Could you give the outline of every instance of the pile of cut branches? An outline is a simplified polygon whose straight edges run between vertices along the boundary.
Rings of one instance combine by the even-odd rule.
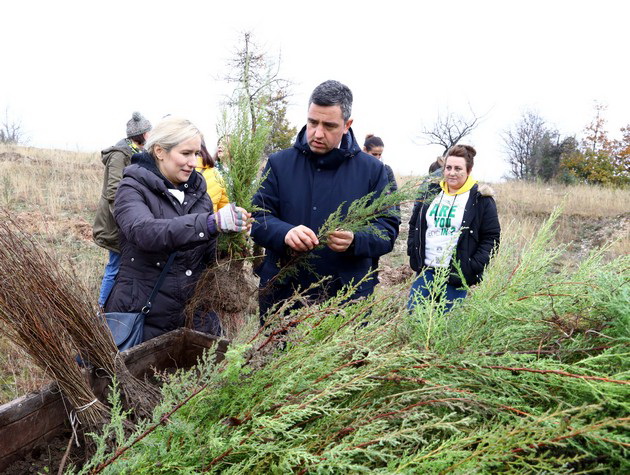
[[[247,344],[233,344],[224,362],[215,366],[208,357],[195,373],[180,373],[166,386],[160,421],[124,444],[115,452],[93,459],[84,471],[146,473],[181,471],[225,473],[443,473],[545,472],[566,473],[599,471],[619,473],[629,472],[630,361],[628,352],[630,308],[629,256],[605,263],[599,250],[575,267],[558,270],[554,265],[562,250],[553,247],[553,219],[524,250],[507,242],[487,270],[483,283],[449,313],[443,313],[443,304],[432,296],[421,301],[412,315],[406,312],[404,288],[386,289],[369,299],[348,303],[352,289],[322,304],[305,307],[283,317],[281,308],[271,326]]]
[[[125,366],[104,320],[98,316],[87,291],[73,274],[64,269],[51,253],[32,236],[22,231],[19,225],[5,212],[0,223],[0,321],[13,342],[24,350],[42,370],[49,372],[72,403],[86,430],[96,430],[109,419],[109,411],[105,405],[96,399],[78,362],[92,366],[96,374],[118,379],[126,409],[133,409],[135,416],[150,417],[153,408],[159,400],[159,390],[133,376]]]

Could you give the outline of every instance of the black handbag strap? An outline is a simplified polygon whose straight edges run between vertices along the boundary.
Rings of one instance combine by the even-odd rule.
[[[170,254],[168,259],[148,299],[145,305],[141,311],[145,316],[151,311],[152,303],[165,279],[167,273],[175,257],[176,251]]]

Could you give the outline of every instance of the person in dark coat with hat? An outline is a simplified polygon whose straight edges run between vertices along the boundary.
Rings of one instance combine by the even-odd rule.
[[[96,244],[109,251],[109,257],[102,280],[98,301],[99,308],[103,308],[113,286],[120,264],[120,252],[117,227],[113,215],[114,198],[125,167],[130,164],[132,155],[142,150],[152,127],[150,122],[138,112],[134,112],[131,119],[127,122],[126,131],[127,138],[121,140],[113,146],[101,151],[101,160],[105,167],[102,190],[93,227],[93,237]]]
[[[263,173],[265,178],[254,198],[254,204],[263,210],[254,213],[255,222],[252,227],[252,236],[255,242],[265,248],[265,259],[257,271],[260,278],[259,301],[261,320],[273,304],[291,296],[298,287],[305,288],[320,279],[310,270],[298,269],[298,274],[288,278],[274,280],[283,264],[297,254],[311,251],[319,244],[318,231],[330,214],[336,211],[342,203],[344,211],[354,201],[374,192],[377,197],[388,185],[388,177],[383,164],[376,158],[362,151],[351,130],[352,93],[346,85],[330,80],[317,86],[310,97],[307,114],[307,124],[300,132],[293,147],[270,156]],[[310,260],[317,275],[330,277],[324,287],[313,290],[311,297],[316,301],[335,295],[344,285],[362,280],[370,270],[374,259],[391,251],[398,233],[400,219],[394,214],[373,219],[372,225],[382,232],[386,239],[367,231],[356,232],[337,230],[328,236],[327,247],[313,251],[317,258]],[[361,283],[352,297],[357,298],[371,295],[377,280],[372,278]]]
[[[250,214],[230,203],[213,214],[213,204],[207,193],[205,179],[195,169],[202,139],[200,131],[187,120],[169,116],[156,126],[146,145],[147,150],[133,156],[132,164],[125,169],[114,201],[114,217],[119,229],[121,264],[114,286],[105,306],[105,312],[139,312],[145,304],[170,254],[176,252],[174,260],[144,322],[144,341],[185,325],[184,308],[193,293],[197,282],[206,267],[215,263],[216,238],[219,232],[241,232],[250,229]],[[197,330],[219,335],[221,331],[217,316],[212,314],[194,316]]]

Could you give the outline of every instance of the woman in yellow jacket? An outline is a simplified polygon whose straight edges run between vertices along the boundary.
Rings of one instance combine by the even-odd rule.
[[[215,161],[208,151],[204,141],[202,141],[200,153],[196,170],[200,172],[205,179],[207,186],[207,191],[213,203],[215,213],[229,202],[224,180],[215,166]]]

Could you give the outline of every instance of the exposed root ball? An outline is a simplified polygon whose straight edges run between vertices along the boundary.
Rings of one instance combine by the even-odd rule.
[[[133,410],[136,417],[151,419],[153,409],[158,404],[161,395],[158,388],[132,375],[124,364],[121,358],[116,358],[116,375],[126,407]]]
[[[219,317],[223,331],[227,336],[231,336],[243,325],[245,313],[255,311],[256,305],[255,297],[256,285],[249,266],[245,266],[245,262],[241,260],[226,260],[221,262],[216,266],[207,270],[198,282],[194,295],[187,308],[187,315],[212,311],[216,312]]]

